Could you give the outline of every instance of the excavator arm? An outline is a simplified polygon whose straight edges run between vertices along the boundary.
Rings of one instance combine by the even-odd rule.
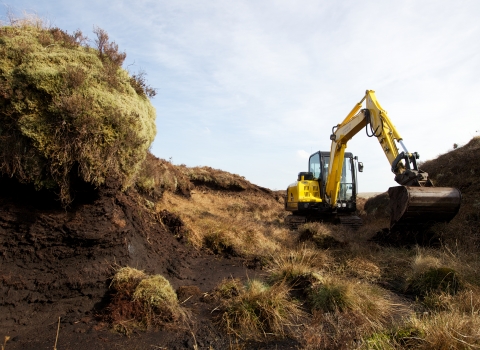
[[[343,164],[343,156],[347,146],[347,142],[361,130],[365,128],[367,135],[371,137],[376,137],[391,166],[395,163],[395,169],[391,170],[396,174],[400,174],[404,172],[404,163],[398,159],[400,153],[394,141],[402,142],[402,138],[388,116],[386,112],[380,105],[376,98],[373,90],[367,90],[365,95],[360,102],[357,103],[341,124],[339,124],[333,128],[331,137],[330,169],[326,184],[326,193],[332,205],[336,203]],[[362,106],[365,101],[366,108],[362,109]]]
[[[425,219],[432,221],[448,221],[455,216],[459,209],[461,198],[460,190],[449,188],[432,188],[433,184],[428,178],[428,174],[418,168],[416,160],[420,157],[417,152],[409,153],[403,143],[403,139],[378,101],[373,90],[367,90],[361,101],[357,103],[341,124],[333,127],[331,136],[330,167],[326,183],[326,200],[332,207],[336,206],[341,179],[345,151],[348,141],[364,128],[368,137],[376,137],[382,149],[390,164],[392,171],[395,175],[395,181],[401,185],[389,189],[392,212],[392,218],[391,227],[403,221],[419,222]],[[401,153],[397,147],[397,142],[403,148]],[[366,106],[362,109],[364,101]]]

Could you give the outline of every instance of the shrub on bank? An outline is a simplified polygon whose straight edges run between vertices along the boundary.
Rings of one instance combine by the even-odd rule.
[[[0,172],[21,182],[34,184],[37,189],[53,189],[57,191],[62,202],[66,206],[71,200],[71,184],[78,179],[96,186],[102,185],[108,177],[121,188],[127,188],[132,184],[149,147],[155,136],[155,111],[148,98],[153,95],[151,90],[145,89],[121,67],[126,56],[114,42],[110,42],[107,33],[97,27],[96,48],[87,47],[84,35],[78,31],[71,35],[59,28],[45,28],[38,22],[21,21],[14,25],[0,27]]]

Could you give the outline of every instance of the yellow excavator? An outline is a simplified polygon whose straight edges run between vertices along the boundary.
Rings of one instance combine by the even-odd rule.
[[[364,97],[355,106],[342,122],[332,128],[330,152],[316,152],[310,156],[308,172],[300,172],[297,181],[287,188],[285,203],[285,209],[293,213],[285,218],[286,224],[293,229],[306,222],[315,221],[335,221],[346,226],[357,227],[362,225],[361,219],[356,215],[357,171],[363,171],[363,164],[349,152],[345,152],[349,140],[365,127],[368,137],[376,137],[391,166],[391,170],[395,175],[394,179],[400,186],[390,187],[388,191],[391,211],[390,226],[391,231],[424,229],[438,222],[448,222],[456,216],[460,207],[461,193],[457,188],[435,187],[426,173],[418,168],[417,163],[419,156],[417,152],[410,153],[405,146],[402,138],[386,113],[377,100],[373,90],[367,90]],[[402,152],[398,150],[397,143],[401,146]]]

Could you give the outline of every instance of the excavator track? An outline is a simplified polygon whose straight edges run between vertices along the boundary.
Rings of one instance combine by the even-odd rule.
[[[357,216],[353,215],[348,215],[350,216],[340,216],[338,217],[339,223],[343,226],[349,227],[355,229],[357,229],[363,225],[363,222],[361,218]]]
[[[296,230],[302,225],[307,222],[307,220],[305,216],[295,215],[288,215],[285,219],[285,223],[290,230]]]
[[[318,218],[320,217],[310,216],[310,217],[298,215],[288,215],[285,219],[285,223],[289,229],[293,230],[297,230],[300,226],[308,222],[321,222],[325,221],[330,222],[332,221],[343,226],[352,228],[357,229],[363,225],[363,222],[360,217],[353,215],[345,215],[331,216],[330,218],[326,217]]]

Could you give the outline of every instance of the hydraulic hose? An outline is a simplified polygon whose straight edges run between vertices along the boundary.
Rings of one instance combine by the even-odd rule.
[[[378,134],[377,133],[379,126],[374,130],[373,131],[373,127],[371,123],[371,117],[370,112],[368,109],[364,109],[363,111],[365,115],[367,123],[366,124],[366,135],[369,137],[377,137],[381,136],[383,128],[383,120],[380,115],[381,127],[381,128]],[[369,134],[368,128],[370,127],[371,134]]]

